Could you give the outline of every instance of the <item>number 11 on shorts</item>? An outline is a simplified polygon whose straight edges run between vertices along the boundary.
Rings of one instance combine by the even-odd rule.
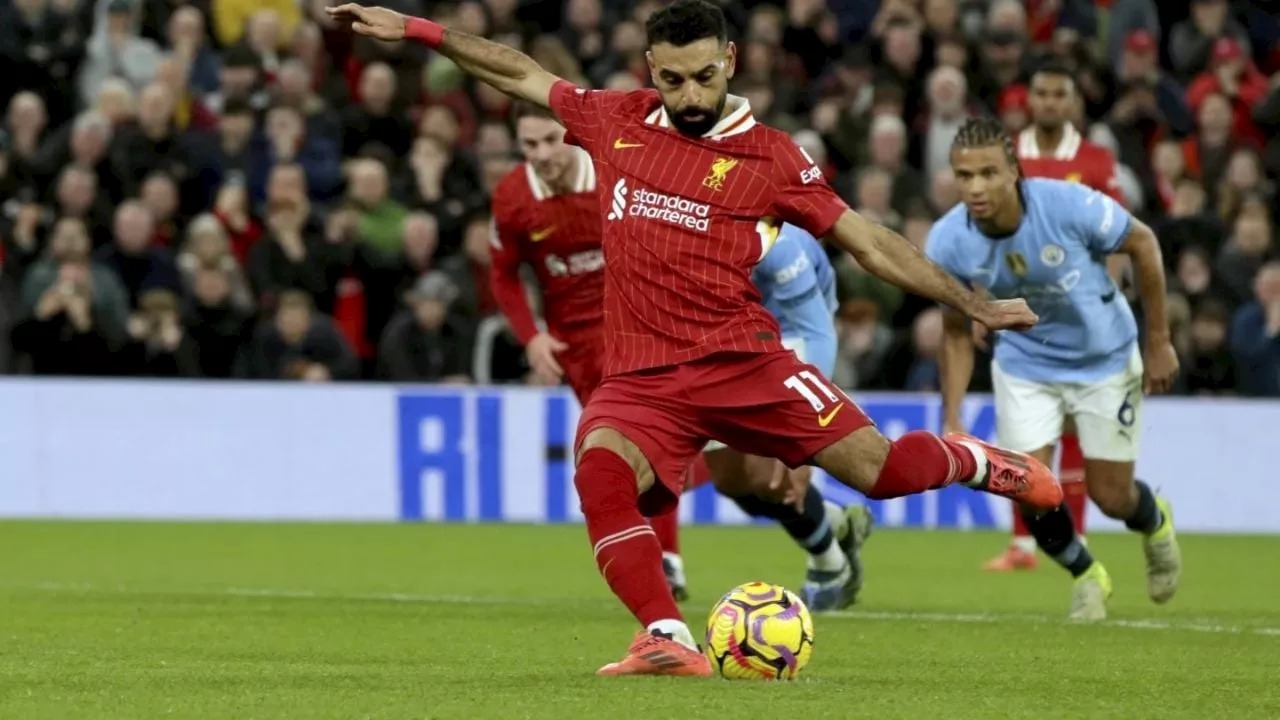
[[[803,370],[785,379],[783,385],[800,394],[811,406],[818,415],[818,423],[820,427],[825,427],[830,424],[837,414],[844,406],[845,397],[839,390],[831,387],[825,380],[808,370]]]

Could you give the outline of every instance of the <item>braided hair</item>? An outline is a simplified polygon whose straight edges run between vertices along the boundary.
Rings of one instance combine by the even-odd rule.
[[[1016,152],[1013,138],[1007,131],[1000,120],[987,117],[974,117],[966,120],[957,133],[952,144],[952,149],[973,149],[991,147],[1002,147],[1010,164],[1015,170],[1019,178],[1024,177]]]

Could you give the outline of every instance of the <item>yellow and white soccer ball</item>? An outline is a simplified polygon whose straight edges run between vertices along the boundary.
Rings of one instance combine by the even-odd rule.
[[[721,598],[713,609],[707,624],[704,650],[721,676],[731,679],[794,679],[807,664],[812,654],[814,633],[810,612],[798,596],[783,587],[761,582],[753,582],[736,587]]]

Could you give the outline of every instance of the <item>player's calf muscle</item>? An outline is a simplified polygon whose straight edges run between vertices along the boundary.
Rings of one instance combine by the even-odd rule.
[[[864,494],[871,493],[887,460],[891,443],[874,427],[869,426],[857,430],[817,453],[814,459],[818,465],[839,482]]]
[[[590,431],[583,439],[577,452],[576,462],[580,462],[584,453],[588,450],[595,448],[611,451],[628,463],[635,474],[638,493],[644,493],[652,487],[655,481],[654,472],[649,462],[637,445],[613,428],[601,427]]]
[[[704,453],[704,458],[713,483],[718,491],[729,497],[743,497],[751,494],[746,455],[728,448],[724,448]]]
[[[1026,453],[1047,466],[1052,465],[1055,451],[1055,445],[1047,445],[1037,450]]]
[[[1101,511],[1109,517],[1123,520],[1132,515],[1138,502],[1138,492],[1134,482],[1134,464],[1129,462],[1120,462],[1086,459],[1085,478],[1089,496]]]

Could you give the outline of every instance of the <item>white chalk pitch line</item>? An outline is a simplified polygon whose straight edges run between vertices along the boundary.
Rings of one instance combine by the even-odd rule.
[[[138,595],[156,595],[169,594],[202,597],[222,597],[403,603],[407,604],[537,606],[563,605],[567,600],[552,598],[519,598],[403,593],[336,593],[306,590],[232,587],[217,589],[171,590],[147,591],[120,586],[113,587],[65,583],[41,583],[33,586],[8,586],[12,589],[20,589],[67,593]],[[1014,623],[1048,625],[1071,624],[1060,618],[1043,615],[1023,614],[906,612],[852,610],[821,614],[819,618],[876,622],[908,622],[932,624],[995,624]],[[1175,621],[1114,619],[1088,625],[1136,630],[1267,636],[1280,638],[1280,627],[1219,624],[1211,621]]]

